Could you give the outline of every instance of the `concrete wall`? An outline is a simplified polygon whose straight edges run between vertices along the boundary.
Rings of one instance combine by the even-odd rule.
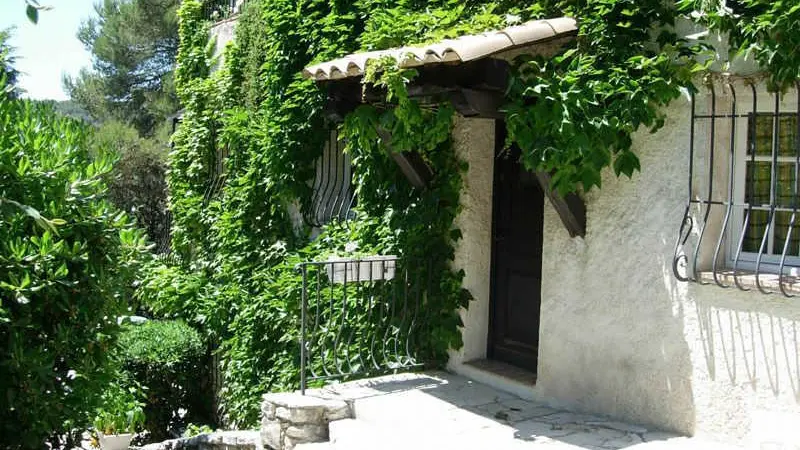
[[[538,389],[541,395],[578,409],[608,414],[626,420],[651,424],[688,434],[710,434],[720,439],[757,446],[772,441],[800,446],[800,301],[733,289],[677,282],[671,272],[673,252],[686,197],[690,104],[686,97],[670,105],[666,127],[657,133],[639,132],[634,139],[635,152],[641,157],[642,171],[630,180],[606,174],[601,190],[586,194],[588,219],[586,239],[568,237],[553,208],[546,208]]]
[[[462,333],[464,345],[460,350],[451,352],[449,367],[455,370],[464,362],[480,359],[486,357],[489,318],[493,177],[493,171],[495,144],[494,120],[461,118],[457,117],[455,121],[453,133],[455,151],[469,166],[464,176],[464,185],[460,200],[462,209],[454,224],[461,230],[464,238],[457,244],[454,267],[465,270],[464,287],[470,291],[474,299],[469,308],[460,312],[465,327]]]
[[[666,127],[654,135],[645,130],[635,135],[634,146],[643,170],[630,180],[605,173],[602,189],[587,193],[587,237],[570,238],[552,206],[545,206],[542,298],[538,381],[531,395],[562,407],[614,416],[619,419],[759,448],[772,441],[793,449],[800,444],[800,300],[680,282],[671,275],[673,251],[686,199],[690,104],[684,96],[668,107]],[[451,354],[450,368],[459,372],[463,362],[485,357],[489,310],[491,231],[491,192],[494,144],[493,122],[461,118],[454,130],[458,152],[470,165],[462,198],[463,210],[456,223],[465,235],[457,250],[455,266],[466,270],[465,286],[477,298],[465,312],[464,348]],[[702,127],[698,129],[698,143],[704,140]]]

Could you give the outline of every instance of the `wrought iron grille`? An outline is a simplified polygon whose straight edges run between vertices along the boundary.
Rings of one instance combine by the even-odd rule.
[[[423,311],[430,288],[430,263],[411,263],[393,256],[375,256],[352,259],[344,259],[301,263],[297,267],[303,277],[300,330],[301,372],[300,388],[303,393],[310,381],[363,376],[407,370],[421,366],[419,352],[421,345],[418,332],[424,325]]]
[[[217,149],[214,163],[210,169],[209,178],[204,194],[204,205],[208,205],[209,202],[214,199],[224,185],[226,178],[226,170],[225,163],[229,153],[229,149],[226,147],[222,147]]]
[[[218,22],[229,18],[239,13],[246,2],[246,0],[206,0],[203,4],[203,11],[205,19],[209,20],[213,22]]]
[[[155,249],[156,257],[164,263],[170,265],[177,265],[179,261],[176,255],[171,248],[171,236],[172,214],[168,208],[164,215],[164,225],[162,229],[161,235],[156,238]]]
[[[322,156],[317,160],[315,179],[312,186],[313,191],[310,203],[306,208],[303,215],[307,224],[313,227],[319,227],[333,220],[347,220],[354,205],[355,197],[352,182],[352,164],[350,156],[344,152],[345,143],[338,138],[338,133],[335,130],[331,131],[323,149]]]
[[[226,146],[218,149],[215,155],[215,159],[208,172],[208,179],[203,197],[203,206],[207,207],[211,201],[215,198],[225,184],[226,176],[226,160],[229,154],[229,150]],[[160,235],[155,238],[155,249],[156,257],[167,264],[176,265],[180,263],[178,256],[171,250],[171,228],[173,216],[170,210],[166,209],[164,216],[164,224],[161,228]],[[180,113],[172,119],[172,134],[175,134],[182,121],[182,116]],[[169,147],[174,148],[175,143],[171,142]]]
[[[750,290],[754,288],[765,294],[778,293],[791,297],[800,290],[800,233],[798,223],[800,164],[800,88],[791,93],[770,92],[756,80],[718,77],[710,80],[699,93],[692,95],[689,152],[687,200],[675,248],[672,267],[675,276],[680,280]]]

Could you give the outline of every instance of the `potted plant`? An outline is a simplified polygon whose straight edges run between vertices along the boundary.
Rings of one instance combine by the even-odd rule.
[[[136,386],[122,386],[118,384],[104,392],[102,398],[103,404],[96,412],[94,420],[94,426],[100,446],[102,450],[127,450],[137,429],[141,429],[144,423],[144,405],[141,399],[141,390]]]

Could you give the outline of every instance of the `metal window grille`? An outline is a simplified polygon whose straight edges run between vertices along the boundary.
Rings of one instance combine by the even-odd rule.
[[[214,199],[221,190],[224,185],[226,178],[226,167],[225,163],[230,151],[227,147],[223,147],[216,150],[214,163],[210,169],[209,178],[204,194],[204,205],[208,205],[209,202]]]
[[[301,391],[305,392],[308,382],[339,378],[346,378],[402,371],[422,366],[419,356],[423,343],[419,342],[420,330],[425,328],[425,305],[431,293],[431,265],[427,262],[411,262],[392,256],[369,257],[300,263],[297,268],[302,274],[303,283],[300,324],[301,380]]]
[[[215,156],[214,162],[210,168],[207,182],[203,197],[203,204],[206,208],[210,202],[218,195],[225,183],[226,177],[226,160],[229,154],[229,149],[226,147],[217,149]],[[167,209],[164,216],[164,223],[161,229],[161,235],[156,238],[156,243],[155,250],[158,258],[167,264],[177,265],[181,262],[171,248],[171,228],[173,217],[172,213]],[[172,119],[172,134],[174,135],[182,121],[182,117],[180,114]],[[174,148],[174,142],[171,142],[169,147]]]
[[[312,187],[312,197],[303,214],[307,224],[314,227],[319,227],[333,220],[347,220],[350,216],[355,200],[354,189],[352,183],[352,163],[350,155],[344,152],[345,143],[338,138],[338,133],[334,130],[331,131],[323,149],[322,156],[317,160],[315,177]]]
[[[790,297],[800,290],[800,232],[798,220],[800,168],[800,89],[785,94],[767,91],[754,79],[714,78],[691,98],[691,112],[687,200],[675,247],[672,268],[677,279],[746,290],[756,289],[766,294],[779,292]]]

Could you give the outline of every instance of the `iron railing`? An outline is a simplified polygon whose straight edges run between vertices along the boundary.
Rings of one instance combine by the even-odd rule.
[[[768,92],[758,79],[709,78],[704,91],[691,95],[691,111],[687,199],[674,251],[672,267],[675,277],[680,280],[750,290],[754,288],[765,294],[780,292],[789,298],[800,289],[800,231],[798,227],[800,194],[800,84],[796,93]]]
[[[350,155],[344,152],[345,143],[340,139],[336,130],[332,130],[329,134],[321,156],[316,162],[316,170],[311,200],[303,212],[304,222],[313,227],[319,227],[333,220],[347,220],[350,216],[355,200],[354,189],[352,183],[352,164]]]
[[[303,284],[300,325],[300,390],[304,393],[309,382],[332,379],[359,377],[408,370],[422,365],[419,355],[420,345],[418,339],[422,318],[420,312],[430,289],[430,265],[426,263],[411,263],[393,256],[374,256],[360,258],[305,262],[296,267],[302,273]]]
[[[203,4],[203,13],[205,19],[214,22],[225,20],[239,13],[246,2],[246,0],[205,0]]]

